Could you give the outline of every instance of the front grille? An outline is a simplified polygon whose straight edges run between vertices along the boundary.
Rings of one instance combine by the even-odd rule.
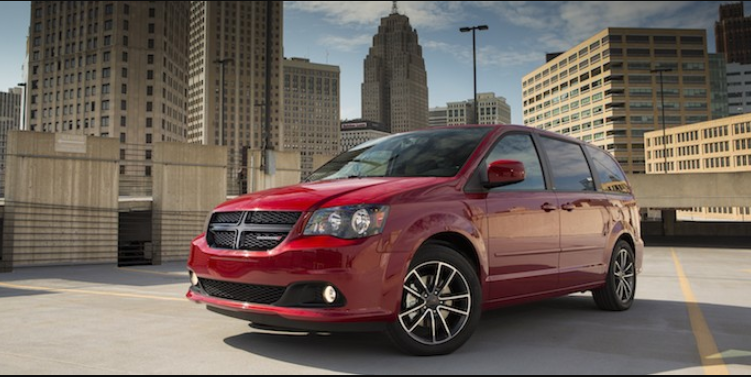
[[[213,214],[210,222],[213,224],[235,224],[239,223],[242,217],[243,213],[241,212],[229,212],[225,213],[217,213]]]
[[[266,251],[271,250],[278,246],[286,237],[288,233],[272,233],[250,232],[244,232],[241,237],[240,245],[243,250],[254,251]]]
[[[240,249],[250,251],[269,251],[280,245],[288,236],[302,215],[302,212],[260,211],[256,212],[220,212],[212,214],[207,233],[206,240],[211,248],[229,250]]]
[[[273,224],[294,225],[298,220],[302,214],[301,212],[252,212],[247,216],[246,221],[247,224]]]
[[[212,231],[208,234],[210,234],[209,241],[212,245],[212,247],[224,249],[234,249],[236,244],[236,238],[237,232],[233,231]]]
[[[287,288],[281,287],[254,285],[235,283],[206,279],[200,279],[200,284],[202,288],[209,296],[218,298],[247,303],[270,305],[275,303],[280,300]]]

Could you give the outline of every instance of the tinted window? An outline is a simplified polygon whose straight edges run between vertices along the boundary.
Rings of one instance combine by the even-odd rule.
[[[480,128],[462,128],[422,131],[393,135],[363,144],[337,157],[312,174],[306,181],[375,177],[452,177],[456,175],[491,129],[487,127]]]
[[[531,135],[516,134],[505,136],[495,147],[486,161],[486,166],[495,161],[502,160],[515,160],[523,163],[526,171],[526,178],[523,182],[491,190],[494,191],[511,191],[534,190],[545,190],[546,188],[542,171],[540,160]]]
[[[588,147],[591,156],[594,164],[594,169],[600,181],[601,190],[607,192],[632,193],[622,170],[615,160],[610,157],[606,152],[598,148],[592,147]]]
[[[592,177],[587,160],[580,145],[548,138],[542,138],[544,147],[549,159],[551,171],[554,183],[554,189],[560,191],[595,191]]]

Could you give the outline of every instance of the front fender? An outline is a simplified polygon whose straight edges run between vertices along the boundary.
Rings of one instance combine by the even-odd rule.
[[[471,244],[474,250],[468,251],[475,253],[480,263],[480,280],[486,292],[485,281],[488,274],[487,267],[487,253],[482,221],[484,216],[479,208],[473,208],[460,202],[454,202],[431,206],[430,210],[419,210],[416,205],[408,205],[401,208],[393,208],[389,216],[389,226],[384,235],[381,252],[390,253],[389,266],[384,270],[388,273],[384,278],[390,293],[397,297],[401,297],[403,281],[408,271],[409,265],[419,249],[429,240],[438,235],[453,235],[462,237]]]

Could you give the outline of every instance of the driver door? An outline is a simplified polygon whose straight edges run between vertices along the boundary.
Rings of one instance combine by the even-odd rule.
[[[529,133],[513,133],[502,136],[482,166],[487,167],[490,163],[500,160],[513,160],[522,162],[525,166],[526,176],[525,180],[519,183],[490,190],[487,197],[487,204],[491,293],[493,300],[499,300],[532,296],[557,289],[558,283],[558,276],[560,245],[560,215],[556,195],[547,186],[540,157],[534,138]]]

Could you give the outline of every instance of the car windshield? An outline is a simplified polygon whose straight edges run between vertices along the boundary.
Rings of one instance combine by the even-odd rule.
[[[314,181],[355,178],[380,177],[452,177],[456,175],[479,144],[491,129],[487,127],[459,128],[421,131],[394,135],[375,140],[356,147],[340,155],[313,173],[306,181],[310,182]]]

